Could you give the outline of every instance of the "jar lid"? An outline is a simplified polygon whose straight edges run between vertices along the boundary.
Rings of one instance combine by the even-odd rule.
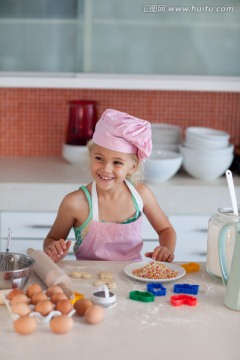
[[[106,308],[115,306],[116,304],[116,296],[113,292],[109,291],[108,287],[104,284],[102,284],[92,293],[92,297],[91,298],[94,303],[102,306]]]
[[[97,105],[97,101],[91,100],[71,100],[68,102],[70,106],[95,106]]]

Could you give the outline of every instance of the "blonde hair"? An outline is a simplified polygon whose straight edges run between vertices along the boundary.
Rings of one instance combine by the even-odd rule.
[[[127,175],[127,180],[128,180],[134,185],[143,182],[144,176],[144,165],[142,160],[139,160],[138,156],[135,154],[131,154],[131,158],[134,163],[135,163],[136,167],[136,168],[132,174],[128,176]],[[91,139],[87,144],[88,149],[89,153],[89,155],[92,149],[95,144]]]

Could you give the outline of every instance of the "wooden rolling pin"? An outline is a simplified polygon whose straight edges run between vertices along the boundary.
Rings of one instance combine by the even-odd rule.
[[[28,255],[32,257],[35,261],[33,268],[35,272],[39,277],[48,287],[54,285],[59,285],[63,290],[67,297],[71,299],[74,297],[74,293],[70,288],[72,283],[70,279],[64,272],[61,268],[57,266],[45,252],[40,250],[35,250],[30,247],[27,251]]]

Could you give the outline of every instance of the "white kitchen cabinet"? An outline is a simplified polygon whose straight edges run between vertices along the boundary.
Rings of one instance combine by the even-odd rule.
[[[39,72],[68,72],[75,71],[77,63],[80,68],[82,67],[82,57],[76,58],[76,46],[82,46],[83,31],[82,27],[83,1],[71,0],[48,0],[34,1],[25,0],[10,2],[7,0],[2,0],[0,6],[0,43],[1,47],[0,54],[0,68],[2,71]]]
[[[7,237],[8,235],[8,228],[12,228],[12,240],[11,249],[13,252],[26,253],[27,248],[32,247],[32,248],[42,250],[43,246],[43,241],[51,227],[56,217],[56,212],[16,212],[12,211],[4,212],[0,212],[0,247],[1,251],[5,251]],[[206,261],[207,237],[208,221],[211,215],[170,215],[169,218],[177,233],[177,245],[175,253],[175,261]],[[143,240],[143,247],[141,253],[143,260],[145,252],[152,251],[159,244],[157,235],[145,216],[143,216],[142,234]],[[72,248],[75,241],[74,233],[72,229],[68,238],[72,240],[72,246],[66,259],[76,259]]]
[[[145,216],[144,214],[143,216],[142,229],[143,247],[141,253],[142,259],[146,261],[146,257],[143,255],[147,252],[149,252],[153,251],[154,248],[159,245],[158,237],[157,234],[152,227]]]
[[[27,249],[31,247],[37,250],[43,250],[43,240],[47,235],[54,221],[56,216],[56,212],[10,212],[0,212],[0,231],[1,237],[0,247],[1,251],[5,251],[7,237],[8,235],[8,228],[11,228],[12,234],[11,251],[21,253],[26,253]],[[75,255],[73,253],[73,243],[66,259],[75,259]],[[74,241],[74,233],[72,229],[68,238]]]
[[[50,229],[56,217],[56,212],[40,212],[34,211],[28,212],[2,211],[0,214],[0,250],[5,251],[6,244],[8,233],[8,228],[12,228],[12,236],[11,249],[13,252],[26,253],[27,248],[31,247],[38,250],[42,250],[43,246],[43,241]],[[149,223],[144,217],[143,226],[143,239],[152,239],[144,242],[142,253],[144,259],[144,252],[150,251],[158,245],[157,236]],[[75,256],[73,252],[73,247],[75,240],[74,231],[72,229],[68,237],[73,242],[68,255],[65,259],[75,259]]]
[[[199,261],[203,262],[206,261],[207,242],[208,222],[211,215],[170,215],[169,219],[173,226],[177,234],[177,243],[175,253],[175,261],[184,261],[188,262],[195,261]],[[141,253],[144,260],[144,253],[148,251],[152,251],[158,244],[158,236],[145,217],[144,216],[143,221],[142,235],[144,243],[143,248]]]
[[[146,258],[145,255],[146,252],[151,252],[153,251],[155,247],[159,245],[159,241],[157,240],[147,239],[149,240],[143,240],[143,246],[141,252],[141,256],[143,261],[147,260],[150,258]]]
[[[177,244],[175,254],[175,261],[188,261],[186,262],[194,261],[198,262],[199,261],[203,262],[206,261],[207,244],[208,222],[211,215],[170,215],[169,219],[175,229],[177,236]]]
[[[228,7],[223,1],[222,6],[204,6],[199,0],[195,0],[186,6],[167,0],[162,4],[155,4],[150,0],[143,2],[139,0],[67,0],[48,0],[34,1],[24,0],[18,1],[0,0],[0,70],[7,72],[28,72],[55,73],[142,74],[200,75],[225,76],[239,76],[240,72],[238,57],[240,52],[239,39],[239,5],[236,1]]]

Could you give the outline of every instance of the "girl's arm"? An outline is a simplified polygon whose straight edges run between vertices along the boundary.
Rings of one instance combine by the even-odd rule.
[[[157,233],[159,237],[159,245],[151,252],[146,253],[145,256],[152,258],[154,260],[171,262],[174,258],[174,254],[176,243],[176,233],[174,229],[166,216],[159,206],[157,201],[154,195],[150,189],[144,184],[139,184],[137,188],[142,198],[144,205],[143,211],[151,225]]]
[[[65,197],[60,205],[55,221],[52,227],[44,241],[43,247],[45,252],[54,262],[58,262],[66,256],[71,245],[71,241],[66,241],[68,235],[71,229],[75,222],[74,215],[74,201],[73,194],[70,194]]]

